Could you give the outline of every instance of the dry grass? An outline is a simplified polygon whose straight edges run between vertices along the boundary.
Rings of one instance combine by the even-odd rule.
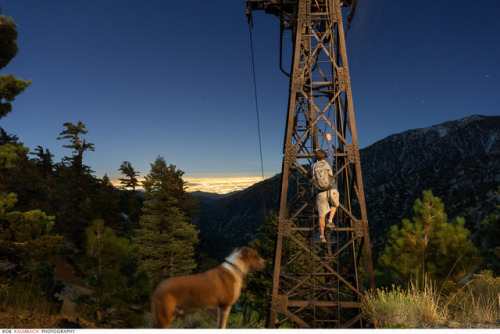
[[[448,327],[452,325],[456,328],[500,328],[500,277],[494,278],[491,272],[486,271],[473,276],[470,281],[448,296],[441,296],[432,285],[427,284],[419,289],[417,283],[412,283],[408,290],[393,286],[392,289],[377,289],[377,296],[367,294],[363,308],[364,316],[378,328],[425,328]]]
[[[447,314],[447,310],[440,306],[440,300],[432,286],[427,285],[421,290],[417,289],[418,284],[412,284],[408,290],[393,286],[392,290],[386,289],[377,289],[377,296],[367,295],[366,302],[363,308],[366,317],[378,328],[430,328],[435,327],[446,319]]]
[[[470,327],[478,324],[493,323],[497,322],[500,318],[500,277],[494,277],[490,271],[484,271],[473,276],[470,281],[461,287],[458,291],[451,294],[448,299],[448,307],[450,310],[450,319],[461,324],[465,327]]]
[[[11,286],[3,285],[0,286],[0,306],[3,307],[11,308],[18,311],[26,311],[46,315],[54,315],[59,313],[60,305],[51,302],[46,299],[42,292],[30,287],[22,283],[16,283]]]
[[[411,288],[411,296],[415,299],[418,306],[418,312],[420,327],[434,327],[446,320],[448,313],[447,308],[443,307],[441,297],[436,293],[434,285],[426,284],[422,290],[418,290],[418,285],[412,283]]]

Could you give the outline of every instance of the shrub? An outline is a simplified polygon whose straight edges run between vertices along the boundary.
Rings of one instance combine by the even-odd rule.
[[[31,286],[21,281],[10,286],[2,285],[0,289],[0,305],[11,309],[17,313],[25,311],[45,315],[59,314],[61,303],[50,300],[47,295],[36,286]]]
[[[230,315],[228,321],[228,328],[265,328],[265,319],[255,310],[250,307],[243,307],[242,311],[237,312],[235,309]]]
[[[202,328],[200,329],[217,328],[217,321],[212,319],[211,315],[207,311],[199,309],[190,309],[183,315],[176,317],[170,328],[176,329],[189,328]]]
[[[378,289],[376,296],[368,294],[362,308],[366,318],[377,327],[382,328],[427,328],[435,326],[446,318],[446,311],[440,307],[440,299],[434,291],[433,286],[426,284],[422,290],[417,289],[418,284],[412,284],[408,290],[393,286],[391,290],[386,288]]]
[[[492,271],[484,271],[472,276],[471,280],[465,284],[456,292],[450,295],[448,299],[448,306],[450,310],[450,315],[453,320],[461,324],[465,327],[469,327],[474,324],[479,324],[497,321],[500,317],[500,277],[493,277]]]
[[[469,239],[470,231],[465,228],[465,219],[456,217],[456,223],[449,222],[447,215],[444,210],[444,205],[440,198],[434,196],[431,191],[423,191],[421,199],[417,199],[413,208],[415,214],[412,219],[403,219],[402,226],[393,225],[388,234],[388,243],[378,260],[379,264],[389,272],[393,281],[401,283],[426,276],[434,281],[438,282],[440,287],[447,280],[458,281],[477,268],[481,261],[478,250]]]

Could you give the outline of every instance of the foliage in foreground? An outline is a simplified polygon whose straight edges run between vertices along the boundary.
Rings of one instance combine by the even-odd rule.
[[[379,328],[423,328],[446,327],[453,322],[457,324],[453,327],[469,328],[473,326],[480,327],[485,324],[494,322],[500,319],[500,277],[493,277],[491,271],[484,271],[476,275],[472,276],[471,280],[461,286],[454,292],[448,295],[441,295],[431,284],[424,284],[424,288],[419,288],[417,283],[413,284],[407,289],[397,287],[377,289],[376,295],[367,294],[363,309],[365,318],[375,326]]]
[[[171,277],[191,274],[196,267],[194,256],[194,245],[198,243],[198,233],[189,214],[198,203],[192,200],[187,202],[192,198],[185,190],[182,178],[183,172],[179,170],[173,165],[167,165],[163,157],[158,157],[153,165],[151,163],[151,170],[144,183],[145,190],[144,195],[147,199],[143,208],[143,213],[140,219],[140,228],[136,230],[132,240],[140,257],[143,261],[141,269],[147,272],[155,287],[163,279]]]
[[[52,280],[53,272],[53,266],[47,262],[59,253],[61,237],[52,233],[52,228],[54,224],[54,217],[50,216],[39,210],[32,210],[23,212],[14,210],[17,199],[17,195],[13,193],[0,193],[0,269],[1,273],[0,280],[0,306],[8,306],[16,310],[26,310],[35,311],[45,314],[54,314],[59,311],[61,304],[54,295],[62,291],[62,287],[60,282]]]
[[[479,244],[482,251],[482,255],[485,260],[485,264],[486,268],[492,270],[494,275],[500,275],[500,198],[500,185],[496,190],[491,193],[491,197],[496,201],[496,210],[493,212],[485,216],[481,223],[481,226],[476,235],[476,242]]]
[[[393,286],[392,289],[385,288],[377,289],[376,295],[367,294],[363,309],[366,319],[379,328],[426,328],[434,326],[443,321],[446,317],[446,310],[440,307],[440,301],[432,286],[428,285],[420,292],[416,285],[412,285],[409,289],[405,290],[400,287]]]
[[[471,280],[460,287],[458,291],[451,294],[448,299],[448,307],[451,319],[468,327],[475,324],[488,323],[497,322],[500,318],[500,277],[494,277],[491,271],[484,271],[472,276]]]
[[[421,280],[424,276],[441,284],[448,280],[458,281],[477,268],[481,261],[478,250],[469,238],[470,231],[464,227],[465,221],[462,217],[456,217],[456,223],[449,222],[444,206],[440,198],[434,196],[431,190],[422,191],[422,198],[416,200],[413,208],[415,215],[411,220],[403,219],[402,226],[392,225],[388,234],[388,245],[377,260],[381,266],[387,269],[393,280],[401,284],[417,279]]]
[[[95,220],[92,225],[86,229],[87,248],[79,267],[85,275],[85,281],[87,285],[93,291],[91,295],[81,297],[78,307],[81,313],[99,323],[121,328],[140,327],[144,322],[144,305],[149,299],[151,288],[149,279],[145,273],[138,270],[139,260],[128,240],[124,238],[119,238],[112,229],[105,227],[103,220]]]

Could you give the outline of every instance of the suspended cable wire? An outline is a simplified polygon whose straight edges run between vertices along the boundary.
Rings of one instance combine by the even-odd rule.
[[[252,65],[253,77],[254,90],[255,102],[257,121],[258,133],[259,147],[260,155],[261,169],[262,179],[264,179],[264,174],[263,159],[262,152],[261,137],[260,122],[258,104],[258,100],[256,82],[255,66],[253,46],[252,27],[253,22],[250,14],[248,23],[249,23],[250,44],[251,54]]]

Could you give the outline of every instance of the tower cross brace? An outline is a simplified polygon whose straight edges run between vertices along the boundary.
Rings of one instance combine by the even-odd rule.
[[[345,328],[362,326],[361,305],[366,289],[375,290],[373,266],[357,136],[345,40],[342,12],[350,9],[349,24],[358,0],[247,0],[247,15],[251,16],[253,10],[263,10],[280,18],[282,30],[291,29],[293,37],[293,49],[283,156],[279,217],[273,274],[273,284],[268,323],[270,329],[285,323],[304,328]],[[310,179],[310,168],[315,150],[326,144],[326,134],[331,134],[335,150],[333,170],[340,195],[340,203],[334,220],[336,228],[326,234],[327,244],[319,243],[315,237],[319,219],[315,206],[315,191]],[[361,272],[370,287],[363,286],[360,277]]]

